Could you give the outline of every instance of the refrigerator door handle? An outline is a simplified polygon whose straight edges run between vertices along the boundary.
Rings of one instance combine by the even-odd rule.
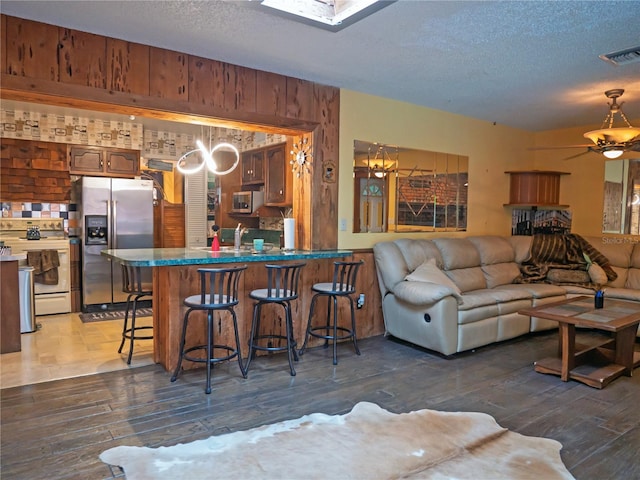
[[[113,199],[112,204],[112,208],[111,219],[112,223],[111,234],[111,249],[118,249],[117,242],[117,232],[116,228],[117,222],[117,201]]]
[[[106,201],[107,228],[107,248],[112,248],[112,226],[113,228],[112,221],[112,203],[111,199]]]

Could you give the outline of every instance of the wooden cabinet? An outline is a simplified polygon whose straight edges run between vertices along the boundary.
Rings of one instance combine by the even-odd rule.
[[[267,206],[290,206],[292,202],[292,176],[286,154],[287,148],[287,143],[281,143],[242,153],[242,185],[264,185],[265,199],[263,203]]]
[[[122,177],[133,177],[139,175],[140,171],[140,152],[136,150],[83,146],[69,146],[69,170],[71,174]]]
[[[534,170],[530,171],[508,171],[504,173],[510,174],[510,196],[509,203],[504,206],[535,207],[547,207],[566,208],[567,206],[559,205],[560,178],[564,175],[568,175],[570,173],[555,171],[543,171]]]
[[[282,144],[266,149],[266,156],[265,194],[265,205],[272,206],[288,206],[292,204],[292,194],[291,181],[287,181],[292,178],[288,162],[286,160],[286,144]]]
[[[18,260],[0,261],[0,273],[2,280],[0,299],[2,307],[0,310],[0,353],[4,353],[17,352],[21,351],[20,315],[19,296],[19,275]]]
[[[264,176],[265,150],[261,149],[252,151],[243,152],[242,157],[242,184],[252,185],[253,184],[264,184]]]
[[[185,204],[173,204],[163,199],[158,201],[154,208],[154,248],[181,248],[185,247]]]

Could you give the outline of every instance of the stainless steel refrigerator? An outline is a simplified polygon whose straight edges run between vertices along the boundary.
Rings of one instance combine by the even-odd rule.
[[[121,264],[112,261],[99,253],[105,249],[153,248],[153,184],[152,180],[125,179],[101,177],[81,177],[79,181],[80,187],[80,212],[83,252],[82,265],[83,311],[118,308],[117,303],[126,302],[127,296],[122,290]]]

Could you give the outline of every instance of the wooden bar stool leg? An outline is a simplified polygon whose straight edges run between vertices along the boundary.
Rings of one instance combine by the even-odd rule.
[[[130,339],[130,345],[129,352],[127,360],[127,364],[131,363],[134,346],[134,342],[136,329],[136,322],[137,302],[140,296],[136,295],[133,300],[133,310],[131,316]]]
[[[209,310],[207,313],[207,346],[206,351],[207,355],[206,368],[206,386],[205,393],[210,395],[211,391],[211,375],[213,352],[213,344],[214,346],[213,337],[214,333],[213,322],[213,311]]]
[[[295,376],[296,372],[293,364],[293,360],[298,361],[298,357],[294,350],[293,329],[293,325],[290,305],[288,303],[283,305],[285,309],[285,314],[287,351],[289,364],[290,368],[291,376]]]
[[[352,338],[356,354],[359,355],[361,354],[357,343],[356,333],[355,312],[354,301],[352,297],[351,296],[347,296],[350,302],[351,317],[352,331]]]
[[[244,367],[242,358],[240,345],[241,345],[239,334],[237,319],[236,315],[235,310],[231,310],[232,319],[233,323],[236,343],[236,347],[238,351],[238,362],[240,370],[244,378],[247,378],[247,374]]]
[[[122,338],[121,343],[118,350],[118,353],[121,353],[126,339],[126,334],[128,326],[128,319],[129,315],[131,298],[132,294],[129,294],[127,298],[127,302],[125,312],[125,316],[123,324]]]
[[[190,308],[185,314],[183,321],[182,331],[180,345],[180,352],[178,362],[174,373],[171,378],[171,382],[175,382],[180,371],[182,363],[185,347],[187,327],[188,327],[188,321],[189,315],[192,311]]]

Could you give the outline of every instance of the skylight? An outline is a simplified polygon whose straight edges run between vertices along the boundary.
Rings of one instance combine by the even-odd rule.
[[[261,5],[284,13],[308,24],[336,31],[354,23],[395,1],[365,0],[262,0]]]

